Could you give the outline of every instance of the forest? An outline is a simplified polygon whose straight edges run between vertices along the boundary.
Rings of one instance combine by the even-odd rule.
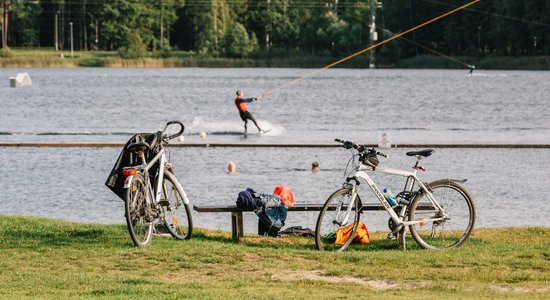
[[[153,52],[169,55],[171,51],[187,51],[208,57],[249,58],[299,56],[320,56],[339,57],[353,53],[469,2],[469,0],[201,0],[1,0],[2,47],[67,49],[72,46],[77,51],[116,51],[124,58],[137,58]],[[418,56],[430,49],[450,56],[541,56],[550,54],[550,0],[482,0],[474,5],[418,30],[384,45],[376,50],[377,58],[390,61]]]

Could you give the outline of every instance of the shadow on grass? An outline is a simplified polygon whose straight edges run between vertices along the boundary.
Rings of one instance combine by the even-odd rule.
[[[208,235],[201,231],[198,232],[194,233],[191,239],[192,240],[196,239],[199,240],[208,241],[219,242],[229,244],[235,244],[236,242],[231,239],[231,238],[220,235]]]
[[[247,235],[238,243],[232,240],[226,233],[216,232],[206,232],[200,231],[194,234],[192,240],[196,239],[204,241],[215,242],[238,245],[246,247],[251,247],[261,249],[269,248],[278,249],[309,250],[316,251],[315,240],[313,237],[272,237]],[[346,251],[377,251],[398,250],[402,249],[398,242],[394,240],[380,239],[371,239],[370,243],[364,245],[354,244],[350,245]],[[424,250],[410,237],[408,236],[406,244],[407,251],[412,250]]]
[[[232,244],[261,249],[271,248],[272,249],[282,249],[305,250],[317,251],[314,238],[310,237],[275,237],[253,236],[248,235],[239,243],[234,242],[231,238],[219,236],[212,236],[203,233],[199,233],[193,236],[193,239],[197,239],[228,244]],[[402,249],[397,241],[385,240],[380,240],[376,239],[365,245],[351,244],[346,251],[376,251],[399,250]],[[407,250],[423,250],[411,239],[407,239]]]
[[[125,246],[122,238],[125,227],[121,225],[114,226],[110,225],[85,224],[73,223],[57,220],[34,218],[28,218],[14,217],[1,219],[0,225],[3,229],[0,232],[0,238],[2,242],[1,248],[7,249],[14,248],[19,248],[64,247],[69,246],[74,247],[96,245],[100,247],[107,245],[118,246]]]

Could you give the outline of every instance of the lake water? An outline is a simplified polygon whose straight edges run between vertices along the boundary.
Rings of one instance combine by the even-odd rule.
[[[186,143],[196,142],[322,144],[331,143],[334,138],[344,138],[363,143],[377,143],[381,132],[388,132],[392,143],[471,143],[548,144],[550,140],[550,72],[494,71],[476,71],[475,76],[465,77],[465,70],[361,70],[341,69],[329,70],[271,95],[248,106],[262,126],[273,130],[264,136],[241,137],[242,123],[233,103],[235,90],[242,89],[250,96],[259,95],[313,70],[306,69],[134,69],[79,68],[75,69],[0,69],[0,142],[109,142],[124,143],[134,132],[154,132],[169,120],[178,119],[186,124]],[[121,148],[20,148],[0,147],[0,170],[0,215],[33,215],[96,223],[124,223],[124,204],[103,185]],[[172,148],[170,152],[176,172],[194,205],[233,204],[240,190],[250,186],[262,192],[271,192],[276,184],[288,184],[294,189],[298,202],[322,203],[341,183],[349,152],[338,148]],[[550,149],[464,149],[442,148],[423,162],[429,171],[420,175],[427,181],[443,178],[468,178],[466,185],[475,200],[478,227],[540,225],[549,227],[550,199]],[[193,214],[196,227],[230,230],[230,214]],[[382,160],[382,164],[407,170],[415,162],[403,154],[410,149],[388,149],[391,158]],[[314,226],[317,213],[290,213],[286,225]],[[33,87],[10,89],[8,78],[19,72],[28,72],[33,81]],[[373,230],[386,230],[387,215],[383,212],[373,212],[366,215],[366,224]],[[402,188],[402,181],[378,175],[374,180],[396,192]],[[246,232],[254,232],[256,219],[251,213],[245,217]],[[225,171],[228,161],[237,163],[237,175],[227,175]],[[320,161],[322,172],[313,174],[309,170],[312,161]],[[362,196],[367,203],[375,200],[369,192]],[[207,132],[206,139],[199,139],[198,132]]]

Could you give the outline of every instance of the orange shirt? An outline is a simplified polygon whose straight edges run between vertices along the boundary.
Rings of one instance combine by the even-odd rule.
[[[235,100],[235,104],[237,107],[239,111],[239,112],[243,113],[247,111],[247,107],[246,102],[251,102],[253,98],[246,99],[239,97],[238,96]]]

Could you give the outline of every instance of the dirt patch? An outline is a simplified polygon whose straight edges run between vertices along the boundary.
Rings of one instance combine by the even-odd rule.
[[[504,286],[493,286],[493,289],[497,291],[504,292],[526,292],[524,293],[531,292],[538,292],[542,293],[546,292],[550,292],[550,286],[537,287],[521,286],[506,286],[502,285]]]
[[[294,280],[304,280],[321,281],[333,283],[351,283],[368,286],[377,290],[383,290],[398,289],[402,288],[411,289],[422,287],[427,287],[431,285],[431,282],[423,281],[397,281],[388,279],[376,280],[371,280],[349,276],[342,276],[344,277],[325,275],[320,271],[316,270],[309,270],[305,271],[297,271],[271,275],[273,279],[277,279],[285,281]]]

